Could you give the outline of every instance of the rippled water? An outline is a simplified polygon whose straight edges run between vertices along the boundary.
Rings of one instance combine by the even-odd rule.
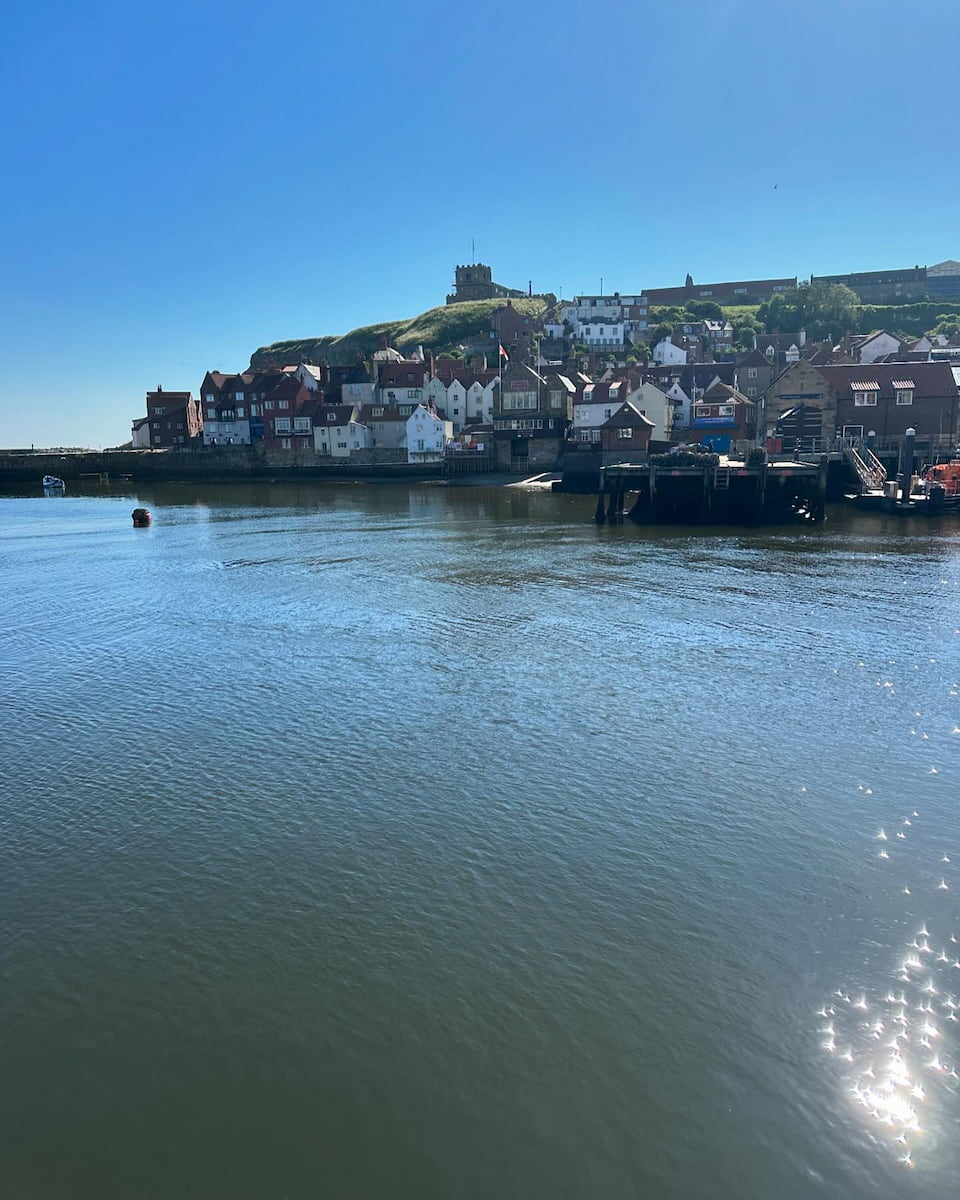
[[[818,530],[688,531],[593,527],[591,500],[506,490],[381,487],[189,489],[170,487],[123,495],[0,498],[0,1045],[0,1195],[25,1198],[574,1197],[782,1198],[952,1195],[960,1164],[960,1020],[960,833],[956,813],[960,727],[960,527],[837,515]],[[155,512],[150,530],[130,528],[135,503]]]

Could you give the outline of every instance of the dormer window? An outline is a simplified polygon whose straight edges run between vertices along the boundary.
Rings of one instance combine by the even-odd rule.
[[[336,412],[327,412],[327,421],[332,422],[336,420]]]
[[[912,405],[913,401],[913,389],[898,389],[896,393],[896,403],[898,406],[905,405]]]
[[[877,406],[878,396],[878,391],[861,391],[856,394],[854,401],[856,407],[869,406]]]

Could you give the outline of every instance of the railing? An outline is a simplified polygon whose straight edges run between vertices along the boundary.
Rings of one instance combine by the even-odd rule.
[[[852,466],[861,482],[861,486],[869,490],[877,491],[882,489],[887,477],[886,468],[867,446],[856,447],[852,445],[847,445],[843,447],[844,458]]]

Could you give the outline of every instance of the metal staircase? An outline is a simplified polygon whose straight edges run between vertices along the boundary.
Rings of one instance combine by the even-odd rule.
[[[858,445],[845,445],[843,449],[845,459],[855,471],[860,481],[862,490],[871,491],[878,491],[882,489],[887,477],[887,471],[881,462],[871,450],[862,443]]]

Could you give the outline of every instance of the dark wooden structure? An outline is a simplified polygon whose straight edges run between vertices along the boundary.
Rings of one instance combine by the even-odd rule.
[[[698,524],[736,524],[779,523],[793,521],[818,522],[823,519],[827,492],[828,456],[821,456],[818,462],[779,462],[748,465],[724,462],[679,466],[621,464],[601,468],[596,523],[618,523],[627,519],[640,522]]]

